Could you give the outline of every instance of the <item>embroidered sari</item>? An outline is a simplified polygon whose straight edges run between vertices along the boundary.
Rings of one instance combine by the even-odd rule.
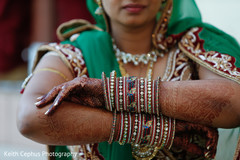
[[[236,40],[220,30],[212,26],[201,21],[201,16],[194,0],[168,0],[157,17],[157,24],[152,41],[154,45],[157,49],[168,53],[168,61],[164,76],[161,78],[165,81],[171,81],[194,80],[198,79],[197,66],[201,65],[219,75],[234,81],[240,85],[240,48]],[[49,51],[55,51],[71,70],[75,77],[85,74],[92,78],[101,78],[101,74],[104,70],[108,77],[111,70],[116,70],[118,76],[122,76],[119,65],[116,59],[112,45],[112,42],[107,21],[107,17],[92,14],[98,24],[93,25],[83,20],[74,20],[61,25],[58,30],[58,35],[62,42],[61,44],[52,44],[41,46],[35,61],[37,63],[42,55]],[[54,147],[54,151],[59,152],[77,152],[78,156],[66,157],[56,157],[56,159],[105,159],[109,160],[132,159],[137,158],[132,155],[132,149],[130,144],[120,145],[115,142],[109,145],[106,141],[98,144],[94,144],[74,146],[58,146]],[[181,148],[174,147],[169,151],[164,149],[156,152],[151,158],[156,159],[206,159],[201,156],[192,155]],[[231,137],[236,144],[230,144],[227,150],[224,146],[219,145],[218,152],[223,153],[223,151],[230,153],[227,159],[233,156],[237,143],[233,137],[238,140],[239,134],[239,128],[232,130],[219,130],[220,137],[219,144],[225,139],[220,136],[224,131],[227,136],[232,135],[226,132],[234,133]],[[90,13],[94,13],[97,7],[93,0],[87,0]],[[204,143],[204,139],[199,135],[195,134],[195,143],[201,145]],[[167,18],[167,24],[163,21]]]

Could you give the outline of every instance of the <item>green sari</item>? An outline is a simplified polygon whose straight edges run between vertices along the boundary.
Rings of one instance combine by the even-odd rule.
[[[167,30],[160,34],[164,34],[164,39],[158,40],[152,40],[156,48],[163,51],[159,44],[163,44],[166,50],[177,45],[188,57],[197,63],[218,74],[234,81],[240,84],[240,48],[236,40],[220,30],[208,24],[202,22],[200,13],[196,5],[194,0],[173,0],[172,7],[172,14],[170,15]],[[109,73],[113,70],[117,71],[117,76],[121,76],[119,65],[116,59],[112,45],[111,36],[108,31],[108,26],[103,16],[95,15],[94,12],[98,6],[93,0],[87,0],[87,4],[89,9],[96,21],[96,27],[86,22],[79,21],[76,23],[69,23],[62,25],[58,31],[59,36],[62,41],[62,44],[70,44],[81,50],[88,70],[89,77],[94,78],[101,78],[101,73],[105,72],[109,77]],[[122,146],[115,142],[111,145],[106,142],[98,143],[98,149],[101,155],[107,160],[122,160],[133,159],[131,149],[131,145],[127,144]],[[213,62],[207,60],[207,58],[212,57],[217,54],[219,59],[223,55],[229,55],[232,59],[227,63],[231,63],[232,67],[227,70],[224,68],[216,68]],[[227,151],[223,145],[218,146],[218,150],[222,155],[230,150],[234,153],[236,144],[229,144]],[[56,146],[54,151],[64,152],[69,150],[64,146]],[[77,39],[73,41],[69,38],[76,33],[80,33]],[[160,21],[164,11],[162,9],[157,17],[157,21]],[[234,131],[234,136],[239,137],[239,127]],[[219,130],[220,138],[219,144],[222,144],[221,132],[226,132],[226,130]],[[171,38],[175,40],[170,43],[165,42]],[[192,46],[188,46],[186,42],[192,42]],[[206,61],[202,56],[207,54]],[[193,35],[192,39],[188,39],[190,35]],[[66,157],[61,157],[60,159],[66,159]],[[158,34],[158,29],[156,29],[156,34]],[[193,42],[193,38],[197,40]],[[232,154],[227,158],[228,158],[234,155]],[[230,132],[234,130],[227,130]]]

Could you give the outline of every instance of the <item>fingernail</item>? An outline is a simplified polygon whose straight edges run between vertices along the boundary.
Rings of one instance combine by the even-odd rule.
[[[58,105],[58,99],[53,105],[54,107]]]
[[[42,96],[41,96],[36,99],[39,100],[40,100],[44,97]]]
[[[36,102],[35,105],[37,106],[42,102]]]
[[[206,152],[208,153],[205,153],[204,157],[205,155],[205,158],[209,158],[210,156],[210,152]]]
[[[54,102],[53,105],[54,107],[58,105],[59,103],[60,97],[57,97]]]
[[[47,110],[45,113],[45,115],[48,115],[50,111],[51,110]]]
[[[210,144],[207,148],[208,151],[210,148]]]

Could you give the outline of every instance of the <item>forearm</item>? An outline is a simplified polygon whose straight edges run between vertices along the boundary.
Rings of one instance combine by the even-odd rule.
[[[36,98],[42,93],[34,93],[26,91],[21,99],[18,115],[18,128],[23,135],[37,142],[50,145],[74,145],[94,143],[101,142],[109,140],[110,135],[113,124],[113,113],[104,110],[82,106],[78,104],[66,102],[63,102],[55,112],[49,116],[44,114],[50,105],[48,105],[40,109],[34,105]],[[192,133],[191,130],[202,132],[206,137],[211,137],[210,141],[205,144],[205,147],[211,145],[211,154],[214,155],[215,149],[214,150],[217,138],[215,131],[209,128],[195,124],[191,124],[187,122],[176,121],[176,135],[173,144],[179,148],[185,149],[196,154],[204,154],[202,150],[195,144],[192,144],[188,139],[186,135],[183,142],[182,133]],[[141,114],[144,116],[134,119],[134,113],[128,114],[132,118],[127,118],[132,129],[128,129],[129,133],[126,135],[132,137],[130,142],[134,141],[133,139],[133,135],[143,135],[140,134],[147,124],[151,124],[152,131],[151,132],[153,137],[151,139],[148,143],[152,143],[161,144],[162,139],[156,139],[159,141],[151,141],[157,137],[158,126],[160,130],[161,130],[159,134],[161,133],[168,136],[173,135],[173,125],[168,125],[171,132],[166,132],[164,127],[159,126],[160,125],[165,126],[165,123],[169,123],[162,119],[161,123],[157,123],[156,119],[152,121],[157,116]],[[114,139],[115,141],[124,142],[120,135],[124,135],[126,120],[120,120],[120,113],[118,113],[115,130]],[[165,144],[170,147],[170,139]],[[147,115],[149,123],[144,120]],[[149,135],[144,135],[146,136],[139,139],[145,139]],[[134,130],[135,127],[143,129]],[[135,119],[138,119],[137,124],[136,123]],[[206,133],[210,133],[211,136]],[[194,149],[189,149],[189,147]]]
[[[18,122],[20,123],[19,128],[23,135],[37,142],[50,145],[74,145],[94,143],[106,141],[109,139],[113,121],[113,114],[109,112],[98,109],[87,107],[81,106],[73,103],[63,102],[56,112],[50,116],[44,115],[45,111],[48,109],[47,107],[40,109],[35,108],[34,106],[26,112],[24,117],[23,115]],[[211,150],[205,152],[210,152],[213,156],[215,152],[215,147],[217,136],[215,131],[206,127],[188,123],[184,122],[176,121],[176,136],[173,145],[184,149],[188,150],[196,154],[202,155],[204,153],[199,147],[188,140],[188,136],[185,136],[184,142],[182,138],[182,133],[192,133],[192,130],[196,131],[197,130],[206,136],[212,135],[211,140],[212,141],[206,142],[205,147],[211,145]],[[127,129],[131,132],[130,137],[132,137],[134,132],[140,135],[139,131],[144,132],[138,129],[134,130],[136,124],[140,128],[144,129],[143,125],[150,124],[152,125],[153,133],[157,132],[156,125],[165,125],[161,123],[157,124],[157,120],[153,121],[155,123],[148,123],[144,121],[144,118],[137,122],[134,119],[134,112],[131,115],[131,123],[129,121],[128,124],[131,124],[131,129]],[[120,113],[118,113],[116,123],[114,141],[118,140],[122,131],[120,126],[126,124],[125,119],[123,124],[120,120]],[[147,119],[151,122],[154,116],[148,115],[147,116],[151,119]],[[165,134],[165,131],[163,131],[163,127],[160,126],[162,134]],[[157,144],[163,144],[157,141],[156,140]],[[155,135],[154,139],[158,136],[154,134],[151,136]],[[169,135],[168,131],[165,135]],[[166,145],[170,143],[170,139]],[[169,131],[174,131],[171,128]],[[163,140],[159,138],[158,140]]]
[[[145,79],[127,78],[123,78],[123,80],[116,79],[115,83],[111,84],[108,82],[104,88],[106,97],[106,109],[111,110],[115,108],[118,110],[122,110],[141,113],[142,112],[153,114],[162,113],[165,115],[190,122],[198,123],[214,127],[227,128],[235,127],[240,125],[240,111],[239,107],[240,103],[239,96],[240,98],[240,86],[236,83],[226,79],[199,80],[170,82],[160,82],[159,80],[149,81]],[[108,90],[109,86],[114,88],[114,91]],[[112,99],[111,95],[115,95],[116,99]]]
[[[166,115],[178,119],[199,123],[216,127],[232,127],[239,126],[239,113],[237,113],[236,108],[238,102],[236,100],[239,95],[239,92],[233,83],[226,80],[200,80],[198,81],[192,81],[170,82],[162,82],[160,85],[159,101],[161,108],[161,112]]]
[[[33,105],[29,108],[23,109],[24,106],[19,106],[23,108],[20,110],[25,110],[26,112],[22,114],[20,112],[18,115],[18,127],[21,133],[28,138],[40,143],[52,145],[73,145],[82,144],[105,141],[109,138],[112,122],[112,113],[103,110],[86,107],[82,106],[72,103],[64,102],[54,114],[50,116],[44,114],[49,106],[39,109]]]
[[[240,111],[239,107],[240,103],[239,96],[240,98],[240,88],[238,84],[229,80],[224,79],[208,80],[195,80],[189,81],[167,82],[152,81],[151,85],[146,85],[148,82],[134,78],[125,78],[122,80],[116,79],[114,84],[105,83],[104,91],[107,99],[105,102],[106,109],[110,111],[114,109],[141,113],[148,113],[152,114],[161,113],[170,117],[190,122],[198,123],[219,128],[230,128],[240,126]],[[103,100],[103,94],[101,89],[97,92],[86,85],[86,88],[95,93],[101,93],[99,97]],[[100,80],[96,80],[99,86],[101,86]],[[112,91],[108,89],[112,87],[116,89]],[[92,79],[88,79],[88,81],[93,81]],[[155,101],[159,101],[158,105]],[[124,83],[120,82],[124,80]]]

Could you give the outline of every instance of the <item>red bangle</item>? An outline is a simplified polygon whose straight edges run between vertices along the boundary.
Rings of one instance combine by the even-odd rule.
[[[118,142],[121,143],[122,141],[123,134],[124,130],[124,116],[122,111],[120,115],[121,118],[120,129]]]
[[[108,142],[110,145],[112,143],[115,133],[116,122],[117,116],[116,109],[113,114],[113,118],[112,127],[110,135]]]
[[[154,114],[152,120],[152,127],[151,132],[150,136],[151,134],[151,139],[149,143],[150,146],[153,146],[154,142],[154,140],[156,133],[156,117]]]
[[[136,136],[137,138],[136,139],[136,143],[134,144],[140,144],[141,140],[141,134],[142,136],[141,132],[142,134],[142,129],[143,115],[141,114],[139,114],[138,125],[138,131]]]

